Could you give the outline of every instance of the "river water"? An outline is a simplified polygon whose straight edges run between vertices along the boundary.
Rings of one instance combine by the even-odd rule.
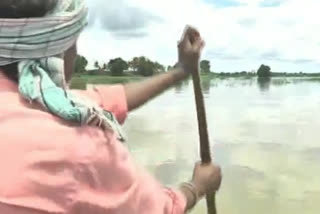
[[[218,213],[227,214],[319,214],[320,210],[320,81],[313,79],[274,79],[270,82],[258,82],[256,78],[246,79],[204,80],[202,84],[205,96],[210,137],[215,161],[222,166],[223,180],[221,188],[217,195],[217,203]],[[129,115],[125,127],[129,140],[129,148],[137,163],[145,167],[163,183],[169,186],[174,186],[190,178],[194,162],[199,159],[198,150],[198,135],[192,81],[185,81],[165,93]],[[205,202],[201,201],[192,213],[206,213]]]

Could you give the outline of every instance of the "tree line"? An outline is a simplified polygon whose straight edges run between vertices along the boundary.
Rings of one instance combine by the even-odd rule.
[[[78,55],[75,64],[75,68],[76,72],[81,73],[89,72],[89,74],[108,72],[114,76],[120,76],[124,75],[125,71],[129,71],[133,74],[144,76],[151,76],[157,73],[161,73],[166,71],[166,68],[161,64],[159,62],[153,61],[144,56],[138,57],[134,57],[131,61],[126,61],[122,58],[118,58],[110,59],[108,63],[104,63],[100,64],[97,60],[94,64],[95,69],[91,70],[87,70],[86,68],[88,64],[88,60],[84,56]]]
[[[153,61],[144,56],[136,57],[129,61],[125,61],[125,60],[119,57],[119,58],[110,59],[108,63],[100,63],[97,61],[94,62],[94,69],[88,71],[86,68],[88,64],[88,60],[84,56],[78,55],[77,56],[75,64],[75,69],[76,73],[84,73],[88,72],[90,74],[105,73],[109,72],[112,76],[123,76],[126,71],[130,71],[133,74],[144,76],[151,76],[157,73],[162,73],[167,71],[175,67],[177,65],[169,66],[165,66],[156,61]],[[210,73],[210,62],[207,60],[201,60],[201,72],[206,73]]]
[[[158,73],[162,73],[167,71],[175,67],[177,65],[169,66],[165,66],[156,61],[153,61],[144,56],[136,57],[129,61],[125,61],[125,60],[119,57],[118,58],[110,59],[108,63],[102,63],[102,64],[97,61],[93,64],[95,69],[87,70],[88,60],[84,56],[78,55],[77,56],[75,64],[75,69],[76,73],[84,73],[93,74],[106,73],[110,74],[114,76],[121,76],[125,74],[125,72],[129,72],[134,75],[151,76]],[[319,76],[320,73],[307,74],[302,72],[296,73],[276,73],[271,71],[271,67],[267,65],[262,64],[256,71],[246,71],[227,73],[229,72],[224,72],[216,73],[212,72],[211,65],[209,60],[202,60],[200,63],[200,72],[203,74],[211,74],[215,75],[228,77],[247,76],[258,76],[258,78],[270,78],[274,76]]]

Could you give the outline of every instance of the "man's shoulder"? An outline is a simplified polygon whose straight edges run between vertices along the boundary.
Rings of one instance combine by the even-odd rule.
[[[56,117],[49,113],[36,108],[30,108],[27,106],[16,101],[9,103],[0,106],[0,137],[2,142],[2,146],[7,143],[12,145],[29,147],[29,149],[38,148],[42,148],[58,150],[70,149],[71,152],[80,146],[85,147],[91,145],[99,144],[107,140],[103,132],[99,129],[91,127],[80,127]]]

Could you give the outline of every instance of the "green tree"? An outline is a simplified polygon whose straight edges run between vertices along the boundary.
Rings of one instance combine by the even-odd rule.
[[[271,68],[269,66],[262,64],[259,68],[257,72],[258,78],[270,78],[271,76]]]
[[[143,56],[139,57],[135,57],[128,63],[130,68],[134,71],[133,72],[143,76],[151,76],[155,73],[157,72],[161,72],[165,70],[164,66],[156,62],[153,62],[147,58]]]
[[[202,73],[209,73],[210,71],[210,61],[206,60],[202,60],[200,63],[200,69]]]
[[[134,73],[137,73],[138,69],[139,63],[140,58],[139,57],[135,57],[130,61],[128,62],[129,68],[131,68]]]
[[[114,58],[116,59],[111,59],[108,64],[108,66],[112,75],[115,76],[119,76],[123,75],[124,71],[124,70],[128,69],[128,63],[121,58]]]
[[[106,63],[104,63],[102,67],[102,70],[105,71],[106,71],[108,67]]]
[[[142,75],[143,76],[151,76],[155,73],[156,69],[156,67],[154,63],[150,60],[145,57],[140,57],[139,60],[138,67],[138,71],[137,69],[138,74]]]
[[[75,62],[75,72],[85,72],[86,70],[86,66],[88,65],[88,61],[87,60],[84,56],[78,55],[77,56]]]
[[[100,70],[100,66],[98,61],[95,61],[94,66],[97,70]]]
[[[154,62],[154,67],[155,65],[156,72],[161,73],[165,72],[165,67],[159,63],[158,62]]]

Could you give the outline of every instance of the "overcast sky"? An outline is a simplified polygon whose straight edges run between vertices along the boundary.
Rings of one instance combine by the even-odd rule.
[[[319,12],[320,0],[87,0],[90,12],[89,19],[89,25],[79,39],[79,53],[87,57],[91,63],[95,60],[106,63],[110,58],[121,57],[128,60],[135,56],[144,55],[165,65],[173,65],[177,58],[176,46],[186,24],[190,24],[198,28],[206,42],[206,46],[202,58],[210,60],[213,72],[230,72],[257,69],[261,63],[270,65],[274,72],[320,72],[320,17]]]

